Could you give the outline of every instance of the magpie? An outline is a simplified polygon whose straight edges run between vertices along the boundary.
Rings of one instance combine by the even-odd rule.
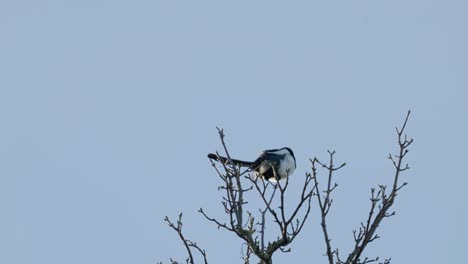
[[[295,171],[296,167],[296,160],[293,152],[289,147],[285,147],[280,149],[274,149],[266,150],[262,151],[259,157],[253,162],[234,159],[231,159],[233,163],[237,166],[247,167],[254,171],[255,177],[259,177],[267,180],[273,182],[277,182],[278,178],[280,180],[285,179]],[[217,154],[210,153],[207,158],[214,160],[224,163],[229,162],[228,158],[216,155]],[[275,179],[275,172],[277,177]]]

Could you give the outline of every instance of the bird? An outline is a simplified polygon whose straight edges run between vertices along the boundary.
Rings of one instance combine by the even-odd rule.
[[[271,149],[262,151],[258,158],[254,162],[231,159],[234,164],[238,166],[247,167],[254,171],[254,176],[260,178],[265,179],[271,182],[276,182],[285,179],[293,173],[296,168],[296,161],[294,153],[289,147],[284,147],[279,149]],[[228,158],[211,153],[207,154],[209,159],[218,161],[224,163],[228,162]]]

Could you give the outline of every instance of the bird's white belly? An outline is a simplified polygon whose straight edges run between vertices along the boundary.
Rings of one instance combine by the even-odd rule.
[[[284,161],[280,163],[279,169],[278,169],[279,171],[277,172],[281,178],[282,179],[284,179],[293,173],[295,169],[295,162],[293,158],[289,155],[286,155],[286,157]]]

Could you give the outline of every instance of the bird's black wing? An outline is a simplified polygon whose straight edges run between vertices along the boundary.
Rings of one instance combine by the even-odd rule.
[[[282,159],[284,159],[285,155],[280,155],[272,153],[267,152],[263,152],[253,163],[252,165],[252,169],[256,171],[267,180],[275,177],[275,173],[274,169],[275,167],[277,171],[277,169]],[[278,171],[275,172],[278,173]]]

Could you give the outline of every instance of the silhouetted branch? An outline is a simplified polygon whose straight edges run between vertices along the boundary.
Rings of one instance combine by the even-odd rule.
[[[250,262],[250,257],[252,252],[249,246],[245,243],[243,244],[246,245],[246,252],[247,253],[243,254],[243,258],[244,264],[249,264]]]
[[[194,260],[191,248],[195,248],[203,257],[204,261],[205,264],[207,264],[207,257],[206,252],[205,250],[200,248],[196,243],[189,240],[185,238],[182,232],[182,225],[183,227],[182,218],[182,213],[180,213],[177,221],[175,225],[166,215],[165,220],[172,229],[176,231],[183,243],[186,249],[188,256],[186,260],[186,263],[194,264]],[[171,263],[174,264],[178,264],[178,262],[173,260],[174,259],[170,259]]]
[[[320,209],[321,215],[321,225],[324,236],[326,247],[326,253],[328,260],[330,264],[334,264],[334,256],[335,254],[339,260],[338,250],[332,252],[331,240],[326,222],[326,218],[332,204],[333,200],[330,195],[335,189],[338,185],[337,183],[333,183],[333,173],[338,170],[344,167],[347,163],[344,163],[337,167],[335,167],[334,162],[334,157],[335,151],[328,151],[330,157],[329,160],[329,164],[321,163],[317,158],[311,159],[312,169],[312,178],[315,183],[315,186],[317,194],[317,201]],[[328,179],[326,184],[327,188],[323,192],[323,197],[320,190],[318,181],[317,176],[317,164],[321,165],[324,168],[328,171]]]

